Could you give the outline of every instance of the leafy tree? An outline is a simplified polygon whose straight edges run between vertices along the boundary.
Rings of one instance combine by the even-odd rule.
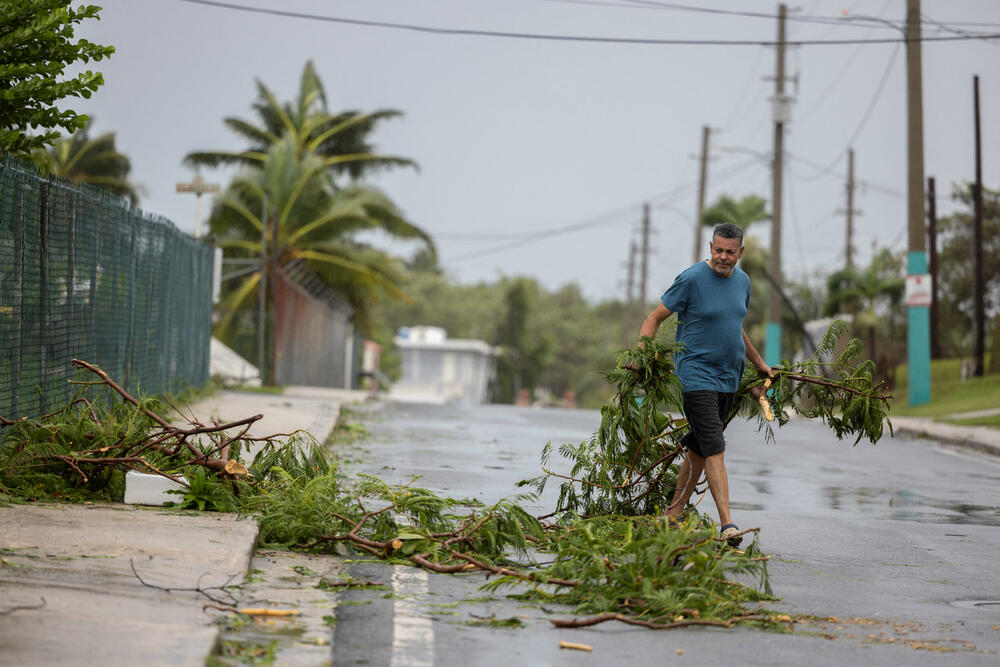
[[[334,113],[328,111],[326,94],[312,62],[308,61],[302,73],[298,95],[294,101],[281,104],[269,88],[257,79],[258,97],[252,106],[260,121],[256,123],[233,117],[225,118],[224,124],[251,143],[244,151],[210,151],[192,152],[184,159],[188,164],[214,167],[221,164],[258,165],[264,161],[271,146],[286,138],[291,140],[300,154],[313,153],[321,159],[324,167],[334,176],[347,175],[354,181],[377,169],[395,166],[416,166],[413,161],[406,158],[376,154],[368,136],[381,121],[401,116],[400,110],[382,109],[367,113],[351,110]]]
[[[515,279],[506,287],[504,299],[504,314],[499,321],[494,341],[502,350],[497,362],[496,376],[494,390],[494,401],[502,403],[512,403],[521,389],[532,391],[538,386],[546,360],[549,345],[547,340],[534,338],[529,335],[528,320],[531,307],[531,292],[538,288],[533,282],[522,278]]]
[[[626,306],[619,300],[590,305],[576,284],[570,284],[554,291],[546,290],[530,278],[516,277],[504,278],[492,283],[458,284],[436,269],[424,271],[411,268],[405,282],[410,301],[387,301],[378,305],[378,325],[386,330],[394,331],[403,326],[418,325],[441,326],[451,338],[469,338],[496,342],[501,331],[509,337],[516,323],[523,333],[520,340],[529,341],[527,355],[533,359],[532,377],[529,382],[521,380],[517,387],[543,389],[556,400],[569,390],[575,394],[579,405],[587,407],[601,407],[611,390],[602,374],[613,362],[622,342],[621,324]],[[508,355],[500,364],[504,386],[496,385],[495,400],[512,401],[516,395],[514,355]],[[523,301],[528,306],[521,324],[509,318],[511,290],[521,282]],[[383,349],[383,356],[392,361],[392,351]],[[631,331],[630,345],[637,331]]]
[[[938,310],[938,329],[939,343],[945,356],[955,357],[971,355],[974,311],[974,293],[973,224],[974,216],[973,183],[953,186],[952,199],[964,207],[954,213],[938,220],[940,250],[938,254],[938,296],[941,306]],[[983,247],[986,313],[996,313],[1000,307],[1000,190],[983,188]]]
[[[87,98],[103,84],[103,75],[87,70],[70,79],[60,80],[68,66],[81,62],[98,61],[114,53],[113,47],[94,44],[84,39],[73,42],[75,25],[86,19],[98,19],[100,7],[83,5],[75,9],[69,7],[71,0],[0,0],[0,123],[0,151],[28,156],[34,151],[51,143],[60,135],[54,128],[60,127],[70,133],[84,129],[87,117],[69,109],[60,110],[55,105],[68,96]],[[30,136],[29,127],[45,130],[42,134]]]
[[[604,403],[610,392],[610,387],[604,377],[604,371],[613,365],[617,353],[622,345],[620,324],[623,320],[625,306],[621,301],[603,303],[592,306],[586,301],[578,285],[568,284],[553,292],[541,291],[531,312],[529,331],[533,340],[547,340],[549,352],[540,383],[557,399],[570,392],[576,395],[580,403],[592,407],[598,407]],[[638,331],[638,323],[632,323],[626,347],[634,344]]]
[[[90,121],[88,120],[84,127],[69,137],[58,138],[47,150],[36,150],[32,158],[43,171],[53,175],[67,178],[78,183],[88,183],[129,199],[135,206],[139,199],[136,187],[129,179],[131,164],[129,158],[116,149],[114,132],[107,132],[93,138],[89,137]]]
[[[827,283],[828,295],[824,313],[829,317],[847,311],[855,313],[854,326],[860,329],[867,329],[870,358],[877,362],[877,331],[881,321],[886,320],[890,327],[893,319],[890,315],[892,309],[898,310],[905,289],[905,280],[902,276],[902,262],[900,257],[894,255],[886,248],[874,256],[867,268],[860,270],[849,266],[830,275]]]
[[[386,301],[378,306],[380,322],[392,331],[404,326],[423,325],[443,327],[450,338],[493,340],[498,324],[499,315],[503,308],[503,291],[498,284],[479,283],[472,285],[457,284],[444,274],[410,269],[405,280],[407,294],[412,298],[406,301],[400,300]]]

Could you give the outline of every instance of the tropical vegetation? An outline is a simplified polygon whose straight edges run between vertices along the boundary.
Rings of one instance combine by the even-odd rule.
[[[101,60],[115,52],[113,47],[94,44],[85,39],[73,40],[76,25],[87,19],[99,19],[100,7],[86,5],[72,9],[70,0],[0,0],[0,99],[0,153],[10,153],[28,157],[33,152],[50,144],[59,137],[58,127],[69,133],[83,129],[88,117],[70,109],[60,109],[57,105],[70,96],[87,98],[103,84],[103,74],[87,70],[61,81],[67,68],[82,63]],[[36,134],[30,128],[42,129],[42,133]]]
[[[78,183],[90,184],[129,199],[133,205],[139,204],[138,188],[130,181],[131,163],[129,158],[117,150],[114,132],[106,132],[94,137],[90,136],[90,119],[84,126],[68,137],[59,137],[46,149],[37,149],[31,157],[43,172],[68,179]]]
[[[404,298],[402,263],[372,243],[371,231],[418,243],[434,258],[435,248],[429,235],[409,221],[387,195],[360,179],[376,169],[414,165],[410,159],[375,153],[369,135],[380,121],[400,115],[391,109],[365,113],[354,111],[330,113],[322,84],[311,62],[305,65],[296,99],[281,105],[271,90],[258,80],[258,98],[253,104],[259,123],[229,117],[223,122],[251,144],[243,151],[203,151],[190,153],[185,160],[193,166],[239,165],[243,167],[214,205],[209,225],[217,243],[231,260],[261,260],[258,266],[246,272],[238,283],[227,285],[217,335],[245,350],[247,337],[240,338],[239,325],[254,322],[252,305],[263,275],[274,276],[292,261],[302,261],[349,302],[354,311],[354,322],[365,333],[372,336],[371,307],[383,297]],[[274,291],[266,292],[273,305]]]

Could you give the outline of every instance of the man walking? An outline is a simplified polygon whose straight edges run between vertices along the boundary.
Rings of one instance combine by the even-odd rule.
[[[723,431],[742,376],[746,358],[763,375],[773,377],[772,371],[743,331],[743,322],[750,302],[751,288],[749,277],[736,265],[743,253],[743,229],[726,222],[715,227],[710,245],[710,258],[683,271],[661,298],[661,303],[646,317],[639,335],[654,338],[663,321],[673,313],[678,315],[677,341],[683,343],[683,349],[675,354],[675,371],[683,386],[683,409],[689,424],[689,432],[680,440],[686,451],[672,502],[666,513],[669,518],[677,518],[682,512],[704,470],[718,510],[722,535],[733,546],[738,546],[742,539],[730,516],[728,479],[724,461],[725,441]],[[759,396],[763,390],[755,387],[754,394]]]

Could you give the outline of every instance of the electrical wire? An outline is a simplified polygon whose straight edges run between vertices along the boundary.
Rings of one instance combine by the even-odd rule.
[[[921,20],[929,23],[933,25],[938,26],[940,30],[953,34],[960,35],[967,35],[978,34],[962,30],[953,28],[929,18],[926,14],[921,14]],[[1000,47],[1000,44],[987,41],[986,43],[996,47]]]
[[[757,56],[754,60],[749,70],[750,74],[746,78],[746,82],[737,97],[738,102],[733,105],[731,112],[724,125],[723,132],[731,131],[734,127],[733,124],[737,117],[746,118],[746,114],[741,114],[744,104],[747,100],[752,86],[758,82],[754,77],[766,51],[762,49],[757,51]]]
[[[779,14],[744,10],[732,10],[650,0],[547,0],[551,2],[599,6],[608,6],[637,9],[652,9],[735,16],[772,20],[779,18]],[[817,15],[813,13],[820,3],[816,3],[809,13],[788,13],[785,20],[807,23],[838,25],[849,25],[842,17]],[[923,15],[920,22],[942,27],[946,31],[948,25],[972,25],[980,27],[1000,26],[996,23],[976,22],[937,22]],[[844,12],[844,16],[848,16],[861,1],[856,0],[849,9]],[[899,21],[898,25],[894,24],[883,26],[901,29],[906,21]]]
[[[853,51],[846,61],[844,65],[823,91],[814,101],[811,106],[801,113],[796,120],[797,123],[801,123],[819,109],[828,96],[832,93],[850,69],[854,61],[865,47],[865,44],[859,44]],[[893,0],[886,0],[878,14],[879,18],[883,16],[891,1]],[[870,35],[876,26],[871,26],[865,36]]]
[[[342,24],[402,30],[441,35],[454,35],[567,42],[615,44],[688,46],[777,46],[778,42],[771,40],[676,39],[565,35],[470,29],[445,28],[403,23],[356,19],[249,6],[215,0],[174,0],[179,2],[245,12]],[[904,37],[859,40],[853,39],[815,40],[811,41],[799,40],[785,41],[785,46],[840,45],[871,43],[902,43],[908,40]],[[925,42],[1000,39],[1000,33],[983,35],[921,36],[917,41]]]
[[[812,177],[805,177],[805,181],[814,181],[831,172],[843,159],[867,123],[881,95],[900,50],[901,45],[897,44],[892,53],[874,94],[864,114],[842,150],[829,164]]]
[[[792,225],[791,226],[794,233],[796,245],[798,252],[799,273],[803,275],[806,273],[805,268],[805,254],[803,249],[799,223],[800,221],[794,187],[792,179],[788,179],[789,207],[789,211]]]
[[[654,206],[667,208],[684,217],[683,213],[673,207],[673,203],[663,201],[674,198],[679,194],[694,187],[697,183],[689,182],[675,187],[668,191],[604,213],[585,221],[546,229],[527,234],[523,233],[514,233],[515,238],[506,243],[473,251],[448,259],[447,263],[452,263],[477,258],[510,250],[535,242],[604,225],[618,218],[616,225],[631,218],[622,218],[625,214],[637,212],[644,202],[652,202]],[[713,175],[713,180],[720,183],[725,181],[757,162],[754,157],[744,162],[732,166]],[[447,234],[435,234],[435,236],[443,239],[447,238]],[[483,235],[482,240],[496,240],[488,238],[494,235]]]
[[[856,185],[862,186],[875,192],[899,199],[905,199],[906,195],[899,191],[884,185],[868,180],[860,179],[856,179]],[[785,157],[801,163],[817,171],[823,172],[825,167],[795,154],[785,151]],[[806,177],[792,170],[788,171],[801,180],[806,181],[813,181],[817,179]],[[835,174],[828,171],[823,174],[839,180],[844,180],[845,174]]]

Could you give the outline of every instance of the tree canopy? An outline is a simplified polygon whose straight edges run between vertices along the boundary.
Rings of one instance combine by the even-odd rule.
[[[369,242],[371,231],[403,241],[417,241],[430,265],[436,264],[436,251],[430,235],[409,221],[386,194],[359,179],[372,169],[413,164],[412,160],[375,153],[368,136],[379,120],[400,115],[397,111],[381,110],[368,114],[352,111],[337,113],[328,112],[325,92],[311,62],[304,69],[296,98],[282,105],[264,84],[257,81],[258,95],[253,107],[261,121],[257,124],[235,118],[225,118],[226,125],[251,143],[244,151],[192,151],[185,160],[188,164],[209,166],[232,164],[245,166],[215,203],[209,225],[219,246],[225,249],[227,259],[246,260],[260,259],[266,273],[271,275],[291,262],[302,262],[353,307],[353,323],[366,335],[378,337],[371,324],[370,308],[385,296],[404,299],[402,261]],[[262,276],[260,269],[244,272],[242,281],[224,286],[224,312],[216,332],[242,352],[247,329],[255,320],[250,307]],[[242,323],[242,332],[230,326]]]
[[[416,166],[412,160],[402,157],[376,154],[369,135],[381,121],[401,116],[400,110],[381,109],[366,113],[354,110],[333,113],[328,110],[326,93],[312,62],[308,60],[301,76],[299,91],[294,101],[282,104],[264,83],[257,79],[258,96],[252,106],[260,121],[256,123],[234,117],[225,118],[224,122],[228,128],[248,141],[250,145],[243,151],[212,150],[191,152],[184,160],[191,165],[212,167],[224,164],[258,165],[265,160],[270,147],[286,136],[293,143],[300,154],[315,153],[332,176],[348,175],[353,181],[377,169],[398,166]]]
[[[78,183],[87,183],[127,198],[135,205],[139,199],[137,188],[130,180],[131,163],[128,157],[117,150],[114,132],[107,132],[92,138],[89,134],[90,124],[89,119],[84,127],[68,137],[59,137],[47,150],[39,149],[34,152],[33,159],[40,168],[49,174],[66,178]]]
[[[970,355],[973,343],[972,336],[974,317],[974,282],[973,183],[966,183],[953,187],[952,200],[962,206],[950,215],[938,220],[939,239],[938,266],[938,299],[943,306],[938,309],[938,327],[941,352],[947,356]],[[1000,312],[1000,190],[983,187],[983,247],[986,313]]]
[[[63,128],[68,134],[83,129],[88,118],[70,109],[60,109],[55,105],[68,96],[88,98],[104,83],[102,74],[88,70],[68,79],[62,79],[67,67],[79,62],[99,61],[115,52],[113,47],[94,44],[85,39],[73,40],[75,25],[86,19],[99,19],[100,7],[83,5],[75,9],[69,7],[71,0],[0,0],[0,151],[27,156],[33,151],[52,143],[60,134],[55,128]],[[30,129],[42,129],[42,134],[30,135]]]

